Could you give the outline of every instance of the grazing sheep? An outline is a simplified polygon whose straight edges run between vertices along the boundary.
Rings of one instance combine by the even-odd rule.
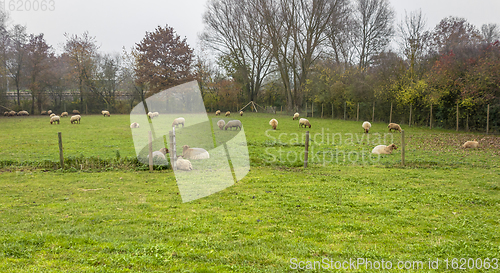
[[[307,119],[301,118],[300,117],[299,123],[299,127],[305,126],[304,127],[305,129],[308,125],[309,128],[311,128],[311,124],[310,123]]]
[[[478,142],[474,140],[475,141],[466,141],[462,146],[462,148],[466,149],[467,148],[471,148],[473,149],[478,148],[479,144]]]
[[[23,110],[24,111],[20,111],[16,114],[19,116],[29,116],[29,113],[28,112]]]
[[[51,113],[49,117],[51,117],[51,119],[54,115],[55,116],[57,115],[53,113],[52,114]]]
[[[226,118],[228,116],[230,116],[230,111],[227,111],[225,114]]]
[[[131,124],[130,126],[131,130],[133,128],[139,128],[139,124],[136,122],[135,122]]]
[[[383,145],[379,145],[375,147],[372,151],[373,154],[391,154],[394,148],[395,151],[397,148],[398,147],[394,144],[390,144],[389,146]]]
[[[9,114],[9,111],[5,111],[3,115],[6,116],[10,115]]]
[[[221,119],[221,121],[220,119],[217,123],[217,126],[221,129],[219,130],[223,130],[225,125],[225,121]]]
[[[68,112],[62,112],[61,115],[61,117],[68,117]]]
[[[153,159],[158,158],[160,158],[166,160],[166,159],[165,155],[170,152],[169,151],[167,148],[162,148],[158,151],[153,151],[152,154]],[[148,160],[149,158],[149,153],[147,156]]]
[[[60,122],[60,117],[56,115],[54,116],[52,116],[50,120],[50,124],[56,123],[56,121],[58,125]]]
[[[185,123],[185,119],[181,117],[177,118],[173,121],[172,126],[173,127],[175,126],[176,127],[181,124],[182,124],[182,127],[184,127]]]
[[[219,110],[218,109],[215,113],[216,116],[220,115],[221,111]]]
[[[47,115],[47,111],[43,111],[39,114],[43,115]]]
[[[243,111],[240,111],[240,116],[244,115],[243,114]]]
[[[271,119],[269,123],[269,125],[270,125],[272,126],[275,131],[278,124],[278,121],[275,119]]]
[[[209,158],[209,154],[205,149],[201,148],[191,148],[187,145],[184,145],[183,148],[183,154],[182,156],[187,159],[207,159]]]
[[[53,113],[52,110],[48,110],[47,113],[49,115]]]
[[[392,132],[392,130],[398,130],[400,132],[402,131],[401,127],[399,127],[401,126],[395,123],[389,123],[388,128],[389,128],[389,132]]]
[[[102,113],[101,114],[105,117],[106,116],[110,117],[110,115],[109,111],[105,110],[104,110],[100,112]]]
[[[70,119],[71,124],[76,123],[80,124],[81,116],[79,115],[73,115]]]
[[[78,110],[74,110],[71,112],[75,115],[80,115],[80,112]]]
[[[293,121],[294,120],[299,118],[299,113],[295,113],[293,117]]]
[[[159,116],[159,113],[157,112],[148,112],[148,117],[149,115],[150,119],[152,119]]]
[[[189,171],[193,170],[193,169],[192,165],[190,161],[182,158],[182,156],[179,156],[176,161],[176,166],[178,170]]]
[[[15,116],[18,114],[14,111],[10,111],[8,116]]]
[[[225,126],[224,128],[226,131],[229,127],[231,130],[234,126],[235,127],[237,131],[238,127],[241,131],[242,125],[241,121],[237,120],[233,120],[229,121]]]
[[[363,130],[364,128],[365,133],[368,133],[370,128],[371,128],[371,123],[367,121],[366,121],[362,124]]]

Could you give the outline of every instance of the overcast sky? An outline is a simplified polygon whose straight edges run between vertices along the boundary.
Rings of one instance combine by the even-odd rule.
[[[117,0],[47,0],[47,9],[53,9],[53,11],[42,11],[40,6],[37,11],[32,11],[37,6],[32,6],[30,11],[26,11],[35,0],[21,0],[11,1],[17,5],[9,5],[9,0],[1,0],[0,3],[5,3],[3,8],[9,12],[11,23],[20,24],[27,26],[28,33],[44,33],[47,42],[60,52],[65,41],[64,33],[81,34],[87,30],[91,36],[95,36],[100,46],[100,51],[108,53],[121,53],[123,46],[128,50],[141,40],[145,35],[145,31],[153,31],[159,25],[164,26],[168,23],[181,37],[185,37],[192,48],[198,48],[198,35],[203,29],[202,16],[204,12],[207,0],[169,0],[157,1],[147,0],[141,1]],[[396,21],[400,21],[405,11],[412,11],[421,9],[427,20],[427,28],[431,29],[442,19],[449,16],[464,17],[478,28],[484,23],[495,23],[500,24],[500,0],[389,0],[396,13]],[[20,10],[19,3],[24,3]]]

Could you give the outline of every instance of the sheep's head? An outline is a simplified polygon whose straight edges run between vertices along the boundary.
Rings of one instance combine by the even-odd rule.
[[[394,144],[392,144],[388,146],[390,148],[396,150],[397,148],[398,147]]]
[[[167,148],[166,148],[161,148],[159,151],[165,155],[170,152],[169,151]]]
[[[189,148],[189,146],[188,145],[184,145],[183,148],[183,154],[187,153],[186,152]]]

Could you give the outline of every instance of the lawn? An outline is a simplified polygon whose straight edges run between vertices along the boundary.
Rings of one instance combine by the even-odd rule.
[[[278,131],[268,131],[271,114],[246,114],[238,118],[243,122],[249,150],[251,169],[247,176],[230,187],[210,196],[183,204],[173,172],[167,168],[149,173],[141,164],[132,161],[135,156],[129,117],[125,115],[99,116],[83,116],[81,125],[71,125],[67,119],[59,125],[49,125],[47,117],[1,118],[0,162],[4,162],[0,172],[0,272],[294,272],[296,267],[323,262],[323,271],[337,272],[326,268],[325,261],[348,261],[353,258],[368,262],[391,261],[392,270],[375,270],[363,265],[343,271],[356,272],[397,272],[398,261],[423,262],[407,264],[410,272],[446,271],[446,258],[449,272],[461,262],[453,258],[474,258],[475,267],[487,258],[491,269],[478,271],[494,272],[494,259],[500,259],[500,182],[499,137],[434,129],[404,127],[406,144],[406,166],[401,166],[401,149],[379,158],[372,157],[369,152],[377,144],[401,143],[400,133],[387,134],[386,124],[376,122],[370,131],[370,141],[363,134],[360,122],[310,118],[312,129],[298,128],[298,123],[287,116],[278,116]],[[90,158],[102,158],[102,165],[85,165],[80,169],[69,166],[64,170],[37,166],[35,162],[58,162],[57,132],[62,132],[65,156],[80,158],[80,163]],[[300,155],[304,149],[302,134],[310,130],[311,139],[309,168],[303,170]],[[460,143],[476,138],[482,146],[476,150],[459,149]],[[429,261],[439,260],[439,270],[429,270]],[[231,132],[213,131],[217,135]]]

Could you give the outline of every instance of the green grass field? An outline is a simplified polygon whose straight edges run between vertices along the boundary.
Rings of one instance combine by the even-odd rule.
[[[393,142],[400,148],[401,138],[399,133],[388,134],[386,124],[374,123],[367,139],[359,122],[311,118],[312,129],[298,128],[298,122],[287,116],[248,113],[233,118],[242,120],[247,139],[251,169],[246,177],[232,186],[213,195],[187,203],[182,202],[173,172],[169,169],[147,172],[147,167],[136,161],[129,115],[83,116],[81,125],[72,125],[64,118],[60,125],[49,125],[49,117],[0,117],[0,228],[0,272],[295,272],[294,267],[327,261],[347,261],[360,258],[364,261],[391,261],[393,270],[375,270],[363,265],[340,272],[451,272],[461,266],[460,258],[473,258],[475,264],[488,258],[489,270],[464,270],[470,272],[496,272],[494,260],[500,258],[500,137],[435,129],[403,127],[406,141],[406,166],[401,166],[401,149],[379,158],[369,154],[374,145]],[[307,129],[311,135],[309,167],[303,170],[301,154],[304,150],[303,137]],[[62,132],[66,166],[65,170],[57,169],[59,158],[57,132]],[[480,149],[464,150],[459,147],[464,141],[474,139],[480,141]],[[409,266],[410,270],[398,270],[398,261],[423,261]],[[273,116],[279,120],[278,130],[272,132],[268,123]],[[429,269],[429,261],[439,259],[439,269]],[[338,272],[323,265],[323,269],[314,272]],[[231,132],[214,131],[217,135]]]

